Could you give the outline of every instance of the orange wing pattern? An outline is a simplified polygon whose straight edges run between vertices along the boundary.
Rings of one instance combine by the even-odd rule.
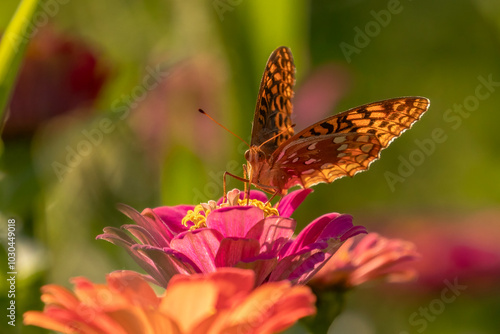
[[[293,94],[293,88],[295,81],[295,69],[291,52],[287,47],[278,47],[271,55],[268,61],[261,81],[252,129],[251,146],[259,146],[274,136],[282,132],[282,134],[261,146],[262,151],[268,155],[272,153],[285,141],[293,135],[293,130],[290,117],[293,109],[291,101]]]
[[[329,183],[343,176],[352,176],[358,172],[367,170],[370,164],[380,156],[380,151],[386,147],[396,138],[412,126],[428,108],[430,103],[428,99],[420,97],[403,97],[376,102],[355,108],[328,118],[303,130],[283,143],[272,155],[269,161],[272,169],[280,169],[288,178],[281,187],[287,189],[295,185],[299,185],[306,188],[322,182]]]

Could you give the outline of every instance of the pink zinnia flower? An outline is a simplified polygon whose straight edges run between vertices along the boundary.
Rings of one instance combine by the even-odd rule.
[[[47,285],[42,288],[42,299],[45,303],[44,312],[30,311],[24,314],[24,324],[37,326],[64,333],[114,334],[161,333],[184,334],[209,333],[243,333],[262,334],[279,332],[289,327],[299,318],[313,314],[315,297],[307,286],[293,286],[287,281],[268,283],[255,288],[255,275],[253,271],[233,268],[225,268],[213,273],[188,276],[178,275],[171,280],[165,293],[158,297],[141,275],[134,272],[115,272],[107,275],[107,284],[95,284],[84,278],[73,278],[74,292],[58,285]]]
[[[256,285],[275,281],[288,280],[295,284],[305,284],[332,255],[345,240],[366,230],[361,226],[353,226],[351,216],[332,213],[321,216],[309,224],[296,238],[292,238],[297,223],[289,216],[312,190],[297,190],[284,197],[276,207],[271,207],[264,193],[255,190],[250,193],[249,205],[242,198],[243,194],[236,189],[228,193],[228,199],[226,203],[211,201],[207,204],[196,206],[184,205],[146,209],[141,214],[128,206],[122,206],[121,210],[137,223],[119,228],[108,227],[96,238],[103,239],[125,248],[134,259],[151,277],[152,282],[164,287],[175,274],[189,274],[213,272],[222,267],[235,267],[251,269],[256,273]]]
[[[414,244],[407,241],[396,239],[389,239],[382,237],[376,233],[370,233],[362,238],[354,247],[353,244],[353,239],[346,241],[337,252],[308,284],[317,288],[336,287],[343,289],[351,288],[372,280],[383,278],[391,282],[401,282],[413,279],[416,275],[416,271],[412,269],[398,267],[402,263],[412,261],[418,258],[419,254],[416,252]]]

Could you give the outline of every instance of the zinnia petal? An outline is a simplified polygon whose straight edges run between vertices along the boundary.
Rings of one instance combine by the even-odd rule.
[[[206,224],[207,224],[207,228],[212,228],[220,232],[225,237],[244,237],[251,228],[265,217],[261,209],[253,206],[241,206],[239,207],[231,207],[221,208],[214,211],[208,216]]]
[[[171,245],[172,249],[176,250],[190,258],[198,267],[203,272],[210,272],[215,271],[215,259],[220,243],[223,238],[221,234],[217,230],[211,229],[202,229],[183,233],[172,240]]]
[[[188,228],[181,224],[182,219],[190,209],[191,210],[195,209],[193,205],[178,205],[176,206],[164,206],[155,208],[151,210],[165,224],[174,235],[178,234],[187,230]]]
[[[259,254],[260,246],[258,240],[247,239],[231,238],[226,238],[221,241],[215,260],[216,267],[232,267],[239,263],[240,261],[244,261],[255,257]]]
[[[313,190],[310,188],[306,189],[302,189],[296,190],[287,195],[283,197],[279,204],[277,208],[280,216],[285,217],[290,217],[298,206],[302,203],[305,199]]]
[[[328,237],[339,237],[348,230],[349,226],[352,228],[352,216],[344,216],[348,219],[335,220],[342,216],[337,213],[329,213],[331,214],[326,214],[316,219],[303,229],[283,255],[286,256],[294,253],[300,250],[304,247],[312,243],[317,241],[324,231],[326,227],[330,226]],[[337,222],[341,223],[337,227]]]
[[[278,254],[283,246],[290,240],[293,235],[296,225],[296,221],[290,218],[278,217],[269,217],[262,220],[252,227],[245,236],[245,238],[259,240],[261,247],[261,252],[265,254]]]

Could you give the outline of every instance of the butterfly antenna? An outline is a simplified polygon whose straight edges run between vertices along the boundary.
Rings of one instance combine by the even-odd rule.
[[[292,125],[288,127],[282,131],[278,133],[272,137],[268,139],[262,143],[260,144],[259,148],[263,146],[265,144],[279,136],[287,131],[291,128],[295,127],[296,125],[297,124],[292,124]]]
[[[211,120],[224,129],[239,139],[243,142],[248,146],[250,147],[250,145],[244,140],[239,136],[220,123],[217,121],[203,110],[202,109],[198,109],[199,112],[206,116]]]

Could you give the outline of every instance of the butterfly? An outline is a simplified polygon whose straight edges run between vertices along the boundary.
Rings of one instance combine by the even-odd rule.
[[[429,107],[430,101],[423,97],[400,97],[366,104],[332,116],[314,124],[295,134],[291,121],[293,90],[295,82],[295,68],[291,51],[286,47],[278,47],[269,58],[261,82],[254,116],[250,147],[245,153],[247,164],[243,166],[245,178],[237,178],[273,195],[284,196],[291,187],[297,186],[309,188],[319,183],[330,183],[344,176],[353,176],[357,173],[368,169],[371,163],[379,158],[381,150],[387,147],[391,142],[414,124]]]

